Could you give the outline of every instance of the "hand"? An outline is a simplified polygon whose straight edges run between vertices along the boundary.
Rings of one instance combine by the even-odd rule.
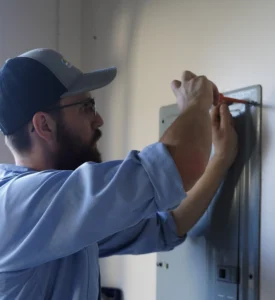
[[[228,106],[225,104],[214,107],[211,113],[212,125],[212,138],[215,149],[214,157],[221,161],[224,167],[228,168],[232,165],[236,157],[238,149],[238,143],[237,134],[234,128],[233,119],[231,115]]]
[[[199,104],[199,106],[207,110],[209,110],[213,103],[215,106],[219,100],[219,93],[217,87],[210,81],[204,76],[197,76],[189,71],[184,71],[182,78],[182,82],[178,81],[179,80],[174,80],[171,85],[173,91],[176,97],[178,106],[182,113],[189,105],[193,103]]]

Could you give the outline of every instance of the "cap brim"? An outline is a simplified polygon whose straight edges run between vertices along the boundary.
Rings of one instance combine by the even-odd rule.
[[[117,68],[113,67],[111,67],[111,68],[99,70],[90,73],[86,73],[82,75],[81,76],[71,87],[69,87],[68,91],[62,95],[62,98],[72,96],[83,93],[91,91],[102,88],[102,87],[106,86],[112,82],[116,76],[117,72]]]

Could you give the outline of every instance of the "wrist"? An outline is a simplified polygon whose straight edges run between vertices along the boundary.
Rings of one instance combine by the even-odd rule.
[[[215,153],[211,160],[209,164],[209,166],[224,173],[226,173],[227,172],[231,165],[228,160],[223,156],[216,154]]]
[[[204,101],[194,98],[192,99],[188,102],[188,106],[194,107],[197,111],[201,111],[200,112],[209,114],[210,108],[211,110],[211,105],[206,102],[208,101]]]
[[[196,101],[192,100],[191,99],[181,111],[180,109],[180,113],[185,115],[185,114],[189,113],[187,114],[191,113],[193,118],[194,118],[198,117],[199,119],[205,117],[210,118],[210,116],[209,109],[204,105],[202,105]]]

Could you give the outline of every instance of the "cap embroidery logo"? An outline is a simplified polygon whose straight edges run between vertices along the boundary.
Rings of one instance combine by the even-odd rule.
[[[63,58],[61,60],[63,64],[64,64],[69,68],[73,67],[72,66],[72,64],[68,62],[68,61]]]

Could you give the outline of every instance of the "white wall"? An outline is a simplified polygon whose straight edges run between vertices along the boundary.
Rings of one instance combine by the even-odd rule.
[[[81,66],[82,26],[82,2],[77,0],[0,0],[0,66],[4,63],[7,58],[15,56],[23,52],[34,48],[47,47],[62,51],[68,60],[70,60],[79,67]],[[1,135],[0,142],[0,162],[13,162],[13,158],[4,144],[4,140]]]
[[[105,119],[104,136],[101,145],[106,159],[121,158],[131,149],[140,149],[158,139],[158,111],[160,106],[175,102],[169,87],[171,80],[180,77],[183,70],[188,69],[199,74],[204,74],[217,83],[221,91],[234,89],[260,83],[263,87],[264,106],[263,111],[263,154],[261,252],[261,300],[273,300],[275,293],[275,242],[274,235],[275,227],[273,191],[275,162],[274,158],[275,142],[275,109],[274,105],[275,89],[275,45],[274,36],[275,20],[274,15],[275,1],[246,0],[238,1],[202,0],[188,1],[176,0],[170,1],[158,0],[119,0],[115,1],[103,0],[84,0],[83,63],[85,69],[117,65],[119,70],[116,82],[109,87],[97,93],[99,109]],[[155,272],[155,254],[147,256],[135,257],[113,258],[101,261],[103,284],[121,286],[125,292],[125,300],[155,300],[156,277]]]
[[[174,99],[170,90],[170,81],[175,77],[180,78],[182,70],[186,69],[205,74],[214,80],[222,91],[233,89],[257,83],[262,84],[264,95],[263,123],[263,176],[261,240],[261,300],[270,300],[274,298],[275,258],[274,251],[275,247],[274,230],[275,226],[273,192],[273,172],[275,165],[273,154],[275,147],[275,129],[273,121],[275,117],[275,110],[273,102],[275,95],[275,46],[274,35],[275,21],[274,17],[275,5],[274,1],[247,0],[237,1],[202,0],[188,1],[176,0],[170,1],[158,0],[84,0],[83,11],[79,0],[0,0],[0,64],[10,57],[35,47],[49,47],[62,51],[72,62],[86,70],[114,65],[118,66],[119,73],[115,83],[97,93],[99,109],[105,119],[104,136],[101,144],[105,159],[123,158],[130,149],[139,149],[158,139],[158,111],[160,106],[173,103]],[[123,287],[126,300],[155,300],[156,279],[155,274],[155,263],[156,255],[149,256],[114,258],[102,261],[103,284]],[[11,162],[12,159],[1,138],[0,143],[0,162]]]

